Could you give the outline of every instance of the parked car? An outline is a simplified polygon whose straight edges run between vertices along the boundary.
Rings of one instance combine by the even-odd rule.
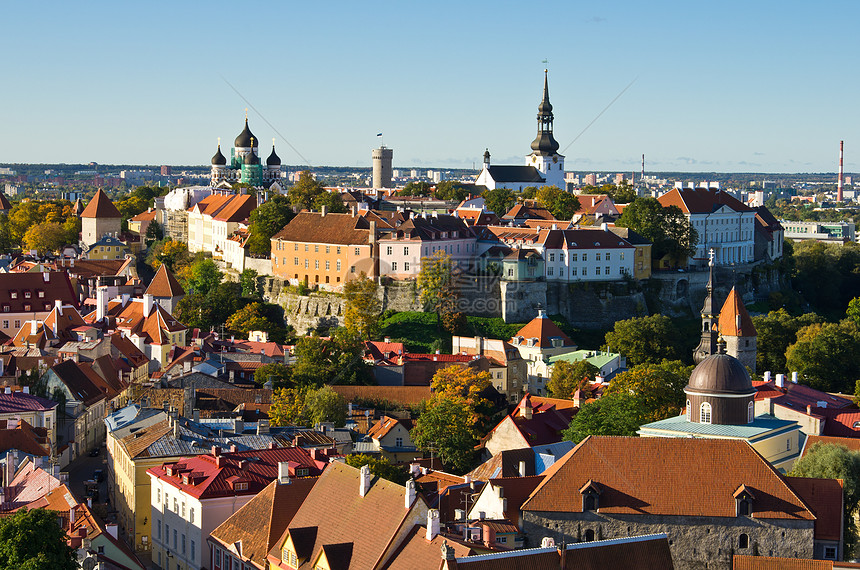
[[[96,457],[100,455],[100,450],[99,448],[95,448],[89,452],[89,456],[92,457]]]
[[[95,469],[93,473],[93,479],[97,481],[98,482],[102,482],[104,479],[104,474],[102,469]]]

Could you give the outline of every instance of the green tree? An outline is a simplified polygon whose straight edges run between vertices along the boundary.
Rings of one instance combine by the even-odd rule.
[[[536,195],[536,200],[551,212],[556,219],[561,220],[570,220],[580,207],[579,199],[571,193],[561,189],[556,186],[553,185],[549,186],[544,186],[538,189]]]
[[[419,292],[419,300],[426,312],[435,312],[440,323],[444,315],[448,315],[456,312],[459,296],[453,274],[453,269],[450,255],[441,250],[437,250],[431,256],[422,258],[420,270],[417,281],[417,285]]]
[[[8,252],[12,249],[13,245],[9,220],[7,215],[0,214],[0,251],[4,252]]]
[[[486,208],[501,217],[505,215],[510,209],[516,205],[516,195],[513,190],[506,188],[498,188],[491,190],[487,190],[481,194],[484,199]]]
[[[846,316],[856,325],[860,328],[860,297],[855,297],[849,302],[848,307],[846,311]]]
[[[114,204],[121,214],[123,222],[127,222],[128,219],[146,211],[151,205],[150,199],[146,199],[136,195],[131,195],[119,200],[115,201]]]
[[[406,196],[427,197],[431,195],[432,186],[426,182],[409,182],[404,187],[404,188],[397,192],[397,196]]]
[[[683,356],[679,348],[683,345],[681,333],[668,316],[658,314],[644,317],[636,317],[616,322],[613,330],[606,333],[605,342],[610,351],[619,353],[625,356],[629,364],[633,365],[645,363],[659,363],[663,360],[681,360]]]
[[[299,425],[303,422],[304,400],[307,388],[281,388],[273,391],[271,398],[271,405],[269,411],[269,417],[271,425],[278,426]]]
[[[582,390],[586,398],[591,397],[589,383],[594,381],[599,369],[584,359],[572,363],[564,360],[555,363],[547,386],[551,396],[555,398],[572,399],[576,390]]]
[[[144,237],[144,241],[147,246],[148,247],[154,243],[163,239],[163,228],[161,224],[156,220],[152,220],[147,227]]]
[[[344,213],[348,211],[339,193],[335,192],[326,191],[323,193],[318,195],[314,203],[314,209],[321,212],[324,206],[329,213]]]
[[[255,383],[262,387],[267,381],[272,381],[274,387],[278,388],[285,387],[293,387],[292,378],[292,369],[288,366],[282,363],[275,362],[266,364],[256,369],[254,375]]]
[[[35,250],[41,255],[58,251],[62,247],[67,243],[67,233],[59,223],[55,222],[44,222],[33,225],[29,228],[25,234],[23,240],[23,248],[30,250]]]
[[[760,371],[786,372],[786,352],[789,346],[797,342],[797,332],[804,327],[822,321],[821,317],[813,313],[807,313],[796,317],[791,315],[783,309],[771,311],[766,315],[754,316],[752,320],[757,333],[757,347],[756,369]]]
[[[359,469],[365,465],[368,466],[372,474],[386,480],[391,481],[399,485],[405,485],[410,476],[405,466],[397,466],[393,464],[385,457],[376,457],[366,454],[351,454],[346,456],[345,461],[348,465]]]
[[[474,429],[473,412],[469,405],[451,398],[434,396],[416,422],[410,434],[413,441],[422,451],[434,451],[446,466],[461,472],[467,471],[476,458],[474,449],[478,442]]]
[[[434,192],[434,197],[441,200],[461,202],[468,197],[471,193],[470,189],[465,188],[455,181],[443,181],[436,184]]]
[[[795,464],[789,475],[795,477],[807,477],[837,479],[841,479],[843,483],[844,500],[843,533],[845,559],[853,559],[857,543],[858,534],[855,519],[860,501],[860,452],[852,451],[841,445],[824,444],[816,441]]]
[[[860,245],[851,241],[842,245],[821,243],[814,240],[806,240],[794,245],[791,261],[794,267],[792,283],[794,288],[801,293],[806,300],[816,308],[816,312],[825,314],[835,319],[841,317],[845,312],[850,301],[860,293]]]
[[[0,519],[0,569],[33,570],[74,570],[78,568],[74,549],[67,544],[65,533],[58,523],[56,513],[42,509],[29,510],[25,509]]]
[[[790,346],[786,353],[786,365],[789,370],[796,372],[803,383],[822,391],[851,393],[855,386],[856,380],[860,379],[860,360],[856,359],[860,351],[860,336],[857,328],[852,321],[846,319],[838,323],[813,324],[803,328],[797,333],[797,342]]]
[[[271,238],[288,224],[294,216],[292,204],[286,196],[275,194],[269,200],[252,211],[249,220],[249,236],[248,247],[251,254],[268,256],[271,252]]]
[[[634,201],[637,197],[636,189],[625,180],[616,185],[608,184],[601,187],[599,194],[600,193],[608,194],[615,204],[628,204]]]
[[[611,395],[605,395],[596,401],[588,403],[581,407],[573,419],[567,430],[563,432],[563,439],[577,443],[589,435],[603,435],[636,436],[640,426],[646,423],[647,412],[640,398],[633,395],[616,393]]]
[[[184,284],[186,289],[195,292],[206,295],[212,290],[221,282],[223,275],[212,259],[205,258],[197,261],[190,267],[189,276]]]
[[[226,325],[229,330],[245,337],[252,331],[262,331],[268,333],[270,341],[279,343],[285,341],[286,331],[282,318],[278,319],[275,314],[277,306],[256,302],[252,302],[239,309],[227,319]]]
[[[371,339],[377,334],[379,327],[379,319],[381,311],[381,303],[377,295],[377,286],[374,280],[368,278],[363,271],[357,279],[350,280],[345,284],[343,293],[346,301],[344,312],[344,325],[355,332],[358,336],[364,339]]]
[[[305,395],[304,410],[304,416],[307,420],[310,426],[314,426],[321,422],[330,422],[334,423],[335,427],[344,427],[346,420],[347,404],[343,396],[334,391],[331,387],[326,385],[316,389],[309,390]]]
[[[164,263],[174,274],[182,267],[190,263],[191,257],[187,246],[184,242],[176,241],[169,237],[163,240],[155,242],[150,246],[145,262],[156,271]]]
[[[244,269],[238,278],[242,288],[242,295],[246,297],[255,298],[261,298],[261,286],[257,271],[253,269]]]
[[[340,326],[332,331],[329,340],[316,336],[305,336],[298,339],[294,348],[295,362],[293,366],[293,381],[300,386],[320,386],[324,384],[346,385],[367,384],[373,380],[369,366],[363,361],[363,341],[352,331]]]
[[[524,200],[528,200],[535,199],[538,191],[538,187],[530,186],[524,188],[519,194],[519,199]]]
[[[319,182],[315,180],[311,172],[306,170],[301,172],[299,180],[289,189],[287,196],[290,203],[298,209],[311,210],[314,208],[317,200],[322,194],[327,192],[323,185]]]
[[[663,207],[657,199],[649,197],[636,199],[625,208],[621,216],[616,222],[617,226],[630,228],[646,239],[652,242],[652,259],[658,260],[667,255],[677,263],[681,263],[686,257],[691,256],[695,253],[695,247],[698,241],[698,235],[680,209],[676,206]]]
[[[684,389],[688,382],[694,366],[688,366],[681,362],[665,360],[658,364],[647,363],[639,365],[617,375],[604,391],[603,396],[617,394],[625,396],[631,395],[635,397],[644,413],[643,424],[678,415],[684,405],[685,399]]]

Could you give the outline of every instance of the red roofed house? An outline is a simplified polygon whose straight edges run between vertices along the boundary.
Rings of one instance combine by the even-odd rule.
[[[144,295],[151,295],[156,302],[168,312],[171,313],[175,310],[176,306],[185,295],[184,289],[166,265],[162,264],[157,271],[156,274],[145,291]]]
[[[81,240],[84,245],[89,246],[97,242],[106,234],[118,235],[121,231],[121,214],[110,199],[102,189],[98,189],[94,197],[87,205],[81,214],[82,224]]]
[[[745,441],[722,439],[609,437],[589,436],[544,472],[544,479],[522,507],[525,534],[533,545],[549,535],[557,542],[587,541],[661,532],[668,534],[675,567],[681,570],[707,567],[716,570],[731,570],[733,554],[760,554],[791,558],[808,558],[832,545],[843,511],[834,505],[834,485],[802,482],[795,487],[795,479],[783,477]]]
[[[0,332],[12,338],[18,331],[24,322],[30,320],[44,321],[55,306],[56,301],[60,301],[63,305],[70,305],[75,308],[79,307],[77,295],[67,274],[59,272],[7,273],[0,273]]]
[[[765,372],[765,381],[754,381],[753,385],[756,390],[754,398],[756,415],[769,414],[780,419],[794,421],[798,423],[802,432],[808,436],[831,436],[851,438],[860,438],[860,412],[851,399],[823,392],[796,382],[786,380],[784,374],[777,374],[775,380],[770,380],[771,372]]]
[[[142,237],[146,235],[147,230],[149,226],[156,218],[157,211],[151,208],[148,209],[148,210],[136,215],[128,220],[128,226],[130,231],[135,233]]]
[[[211,533],[241,507],[250,501],[273,481],[278,480],[285,484],[291,477],[318,477],[328,465],[328,456],[323,452],[309,452],[301,448],[275,448],[227,453],[223,453],[216,447],[213,454],[188,457],[148,469],[151,490],[152,546],[152,560],[164,569],[166,563],[188,569],[212,568],[211,552],[206,541]]]
[[[562,432],[567,429],[575,412],[575,403],[571,400],[565,400],[533,396],[527,393],[522,399],[515,410],[500,421],[483,439],[481,445],[485,452],[485,456],[493,456],[502,451],[526,448],[558,442],[562,440]]]
[[[522,358],[528,361],[528,383],[525,390],[540,396],[543,392],[547,378],[543,377],[541,372],[536,370],[536,364],[541,363],[550,357],[575,351],[577,346],[560,328],[547,317],[543,309],[538,309],[538,315],[517,332],[515,336],[511,338],[510,343],[518,349]]]
[[[682,211],[698,234],[698,238],[692,264],[703,266],[707,264],[709,250],[713,249],[716,255],[715,260],[716,265],[724,265],[754,262],[755,250],[756,212],[727,192],[717,189],[695,188],[676,188],[657,198],[663,207],[676,206]]]
[[[543,479],[543,475],[490,479],[474,500],[474,504],[468,512],[468,521],[478,521],[473,525],[480,528],[483,534],[482,539],[506,548],[518,548],[523,547],[521,506]],[[489,528],[482,528],[491,521],[495,523]]]

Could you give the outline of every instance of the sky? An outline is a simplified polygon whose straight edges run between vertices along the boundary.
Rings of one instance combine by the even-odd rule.
[[[645,153],[646,171],[735,172],[836,172],[840,139],[845,141],[845,172],[860,171],[860,114],[857,109],[860,2],[723,1],[719,2],[564,1],[560,2],[456,1],[198,2],[173,0],[142,2],[13,2],[2,7],[3,88],[0,97],[0,162],[208,165],[220,136],[225,156],[242,128],[246,110],[265,159],[274,140],[284,165],[370,167],[371,150],[382,142],[394,150],[394,168],[478,168],[487,147],[495,164],[523,164],[536,131],[536,115],[546,67],[555,118],[555,135],[569,171],[639,171]]]

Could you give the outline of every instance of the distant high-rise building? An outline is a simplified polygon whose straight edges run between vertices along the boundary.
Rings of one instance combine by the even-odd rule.
[[[597,174],[593,173],[592,173],[585,175],[584,180],[585,185],[592,186],[596,186],[597,184]]]
[[[167,165],[162,165],[161,168],[161,176],[171,176],[171,166]]]
[[[372,188],[392,188],[392,171],[393,149],[381,145],[378,149],[373,149],[372,154]]]

